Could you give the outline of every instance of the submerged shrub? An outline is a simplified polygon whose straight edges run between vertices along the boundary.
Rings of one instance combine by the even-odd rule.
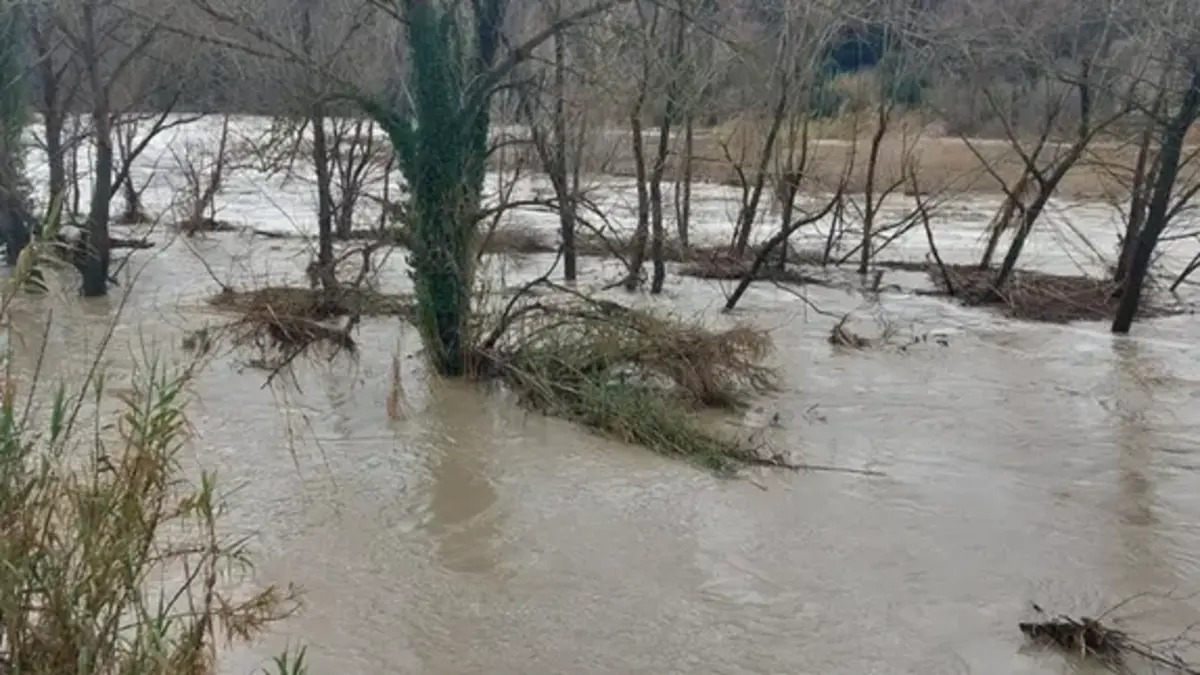
[[[504,325],[506,340],[479,358],[532,410],[571,421],[621,441],[639,444],[666,455],[685,457],[713,470],[728,471],[748,463],[779,463],[759,456],[756,449],[711,428],[697,414],[704,408],[738,408],[751,395],[772,390],[776,385],[775,373],[761,363],[771,348],[767,334],[744,326],[717,332],[696,324],[653,315],[606,301],[582,300],[560,304],[536,303],[514,310]]]
[[[213,473],[186,471],[179,461],[189,439],[185,388],[199,364],[169,370],[153,362],[136,369],[131,391],[120,397],[117,411],[107,421],[103,408],[112,401],[103,376],[94,363],[93,374],[72,390],[60,383],[40,412],[35,403],[46,387],[38,371],[24,378],[28,391],[22,400],[19,381],[6,369],[0,388],[0,672],[27,675],[187,675],[214,672],[218,647],[253,638],[297,607],[296,591],[272,586],[252,592],[233,587],[230,576],[251,567],[246,540],[223,534],[218,523],[225,507]],[[45,258],[40,240],[24,250],[0,302],[2,314],[40,272]],[[303,673],[303,653],[277,658],[277,671]]]

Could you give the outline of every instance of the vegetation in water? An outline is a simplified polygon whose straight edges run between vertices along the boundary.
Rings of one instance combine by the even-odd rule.
[[[704,409],[724,410],[741,408],[750,396],[772,391],[777,385],[776,375],[763,362],[772,345],[765,332],[743,326],[720,331],[607,302],[577,297],[573,299],[510,305],[481,347],[479,376],[500,378],[529,409],[576,423],[622,441],[639,444],[662,454],[685,458],[724,472],[747,464],[787,464],[781,459],[758,454],[760,450],[717,430],[697,415]]]
[[[171,675],[215,672],[218,650],[233,643],[252,641],[270,625],[297,610],[299,598],[296,589],[271,586],[250,591],[245,583],[253,564],[248,540],[228,535],[222,524],[225,502],[214,472],[188,470],[184,461],[191,431],[186,415],[189,384],[202,361],[171,367],[154,360],[139,365],[126,392],[117,396],[110,388],[98,355],[88,378],[71,384],[45,382],[41,370],[17,376],[7,367],[0,388],[0,556],[0,668],[4,672],[48,675],[68,672],[92,675]],[[24,252],[1,297],[0,314],[38,278],[45,262],[54,259],[46,240],[35,240]],[[279,672],[304,673],[303,652],[277,658]]]

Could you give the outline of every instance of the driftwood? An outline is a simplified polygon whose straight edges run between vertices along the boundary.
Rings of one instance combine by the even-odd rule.
[[[110,237],[110,249],[132,249],[139,250],[153,248],[155,244],[145,239],[129,239],[114,237]]]
[[[1040,621],[1018,623],[1018,628],[1026,637],[1035,642],[1056,647],[1082,658],[1089,658],[1098,660],[1118,673],[1130,672],[1129,663],[1139,659],[1157,672],[1173,673],[1177,675],[1200,675],[1200,667],[1187,662],[1179,655],[1169,650],[1172,643],[1177,644],[1183,642],[1182,637],[1172,641],[1147,642],[1131,637],[1128,633],[1104,625],[1101,620],[1088,617],[1073,618],[1065,615],[1055,615]],[[1041,612],[1041,608],[1034,605],[1035,609]]]

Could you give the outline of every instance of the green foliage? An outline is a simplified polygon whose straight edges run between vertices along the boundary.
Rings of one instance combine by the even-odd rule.
[[[406,116],[376,101],[362,101],[364,107],[389,134],[409,189],[412,233],[410,262],[418,306],[416,322],[436,370],[446,375],[456,376],[466,374],[469,348],[468,330],[474,274],[472,247],[477,233],[477,215],[488,153],[490,93],[477,89],[490,64],[484,36],[473,40],[464,36],[453,3],[440,7],[438,3],[406,1],[408,46],[411,62],[412,114]]]
[[[308,672],[306,659],[307,655],[307,648],[302,646],[293,652],[288,650],[272,658],[271,668],[262,670],[262,675],[304,675]]]

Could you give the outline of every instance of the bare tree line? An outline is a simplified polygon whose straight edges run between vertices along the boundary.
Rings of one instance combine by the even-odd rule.
[[[633,229],[612,247],[627,261],[626,288],[662,291],[668,260],[691,252],[692,185],[705,179],[729,182],[741,193],[728,240],[728,257],[755,258],[752,241],[775,242],[767,257],[779,269],[788,264],[794,224],[824,233],[823,265],[851,261],[864,276],[891,241],[923,223],[939,200],[917,200],[898,214],[883,207],[918,181],[927,189],[950,189],[926,178],[940,163],[928,139],[956,142],[972,156],[984,182],[1004,197],[978,261],[994,294],[1004,294],[1030,237],[1071,173],[1089,170],[1102,177],[1125,222],[1112,270],[1113,294],[1122,299],[1112,329],[1128,331],[1163,235],[1186,215],[1197,181],[1187,136],[1195,121],[1200,43],[1194,20],[1173,0],[1139,4],[1069,0],[1015,0],[999,3],[880,0],[830,4],[750,0],[625,0],[570,22],[563,19],[594,6],[582,0],[546,0],[504,8],[495,59],[513,62],[490,105],[493,122],[527,129],[522,137],[489,148],[490,166],[516,156],[548,178],[553,194],[539,206],[557,213],[566,280],[577,277],[581,241],[601,235],[603,212],[588,200],[596,176],[618,173],[634,180]],[[249,146],[262,171],[310,182],[316,195],[318,246],[311,277],[321,287],[334,287],[332,241],[358,235],[364,198],[383,203],[386,213],[404,215],[389,136],[378,117],[355,102],[365,95],[401,117],[415,106],[407,13],[426,4],[468,17],[470,10],[448,2],[363,0],[246,2],[239,0],[83,0],[78,2],[5,0],[4,11],[22,47],[6,64],[6,91],[19,92],[25,105],[3,123],[33,129],[50,171],[45,193],[87,234],[75,257],[86,295],[104,294],[110,282],[109,224],[146,218],[131,168],[156,136],[205,114],[268,111],[274,122]],[[14,166],[0,175],[7,196],[6,236],[13,260],[35,220]],[[832,137],[850,141],[835,166],[825,157]],[[554,28],[525,53],[517,47],[545,26]],[[77,165],[80,149],[91,155],[84,176]],[[404,228],[404,218],[367,225]]]

